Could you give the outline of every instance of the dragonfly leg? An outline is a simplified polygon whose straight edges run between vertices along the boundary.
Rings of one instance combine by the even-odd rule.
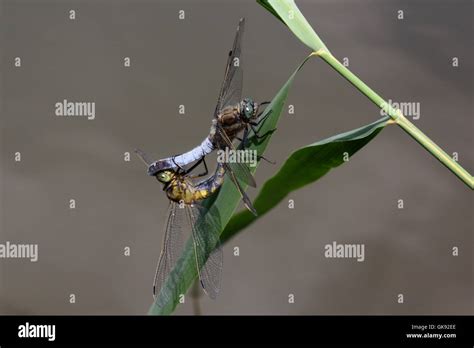
[[[264,125],[265,120],[267,119],[270,114],[271,114],[272,110],[270,110],[265,116],[261,117],[262,112],[258,115],[257,120],[258,121],[250,121],[249,123],[257,138],[258,139],[264,138],[265,137],[269,134],[273,133],[276,129],[276,128],[267,132],[263,135],[259,135],[261,129]]]
[[[252,123],[256,123],[257,125],[264,121],[271,113],[273,111],[271,110],[263,117],[261,117],[262,115],[265,111],[265,109],[263,110],[258,113],[256,118],[258,121]]]
[[[261,155],[257,155],[257,160],[263,159],[264,160],[268,163],[275,165],[277,163],[274,161],[272,161],[268,159]]]
[[[204,161],[204,157],[201,157],[198,161],[189,168],[185,170],[184,170],[182,174],[186,175],[188,174],[196,168],[200,163]],[[207,167],[205,163],[206,162],[204,162],[206,170],[206,175],[207,173]]]
[[[202,159],[198,161],[198,165],[202,161],[205,168],[205,172],[195,175],[189,177],[191,178],[196,178],[200,177],[205,176],[208,174],[208,169],[204,156]],[[194,167],[197,165],[192,166]],[[192,167],[191,170],[193,169]]]
[[[244,148],[248,147],[249,138],[248,137],[249,132],[248,127],[248,126],[244,128],[244,130],[243,137],[241,138],[236,137],[237,140],[239,140]]]
[[[268,131],[262,135],[258,134],[261,128],[260,126],[257,130],[253,124],[250,125],[254,133],[256,138],[260,140],[265,138],[269,135],[276,131],[276,128],[272,129]]]
[[[239,141],[241,141],[244,147],[246,147],[246,143],[247,143],[249,139],[248,140],[248,135],[249,131],[247,126],[244,131],[243,139],[236,137]],[[258,160],[262,159],[271,164],[276,164],[276,162],[274,161],[272,161],[266,158],[262,155],[257,155],[257,160]]]
[[[178,168],[177,173],[181,173],[185,171],[184,168],[183,168],[178,164],[177,163],[175,160],[175,158],[173,155],[172,160],[174,164],[177,168],[177,170]]]
[[[258,134],[263,126],[265,121],[271,113],[273,111],[269,110],[271,111],[263,117],[259,118],[258,121],[254,122],[254,121],[249,122],[250,125],[253,126],[259,126],[256,132],[252,126],[252,128],[256,134]],[[257,116],[260,117],[261,113]]]

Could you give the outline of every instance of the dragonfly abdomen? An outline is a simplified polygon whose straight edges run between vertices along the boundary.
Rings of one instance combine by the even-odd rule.
[[[214,174],[206,180],[196,185],[195,189],[197,193],[198,199],[204,199],[208,197],[218,190],[221,185],[223,184],[225,175],[225,170],[224,163],[219,163]]]
[[[213,151],[215,147],[213,143],[208,136],[202,142],[202,143],[191,150],[183,154],[166,158],[156,161],[149,165],[148,172],[149,176],[155,176],[158,172],[171,169],[176,170],[180,167],[184,167],[192,163],[201,159]]]
[[[198,160],[209,154],[214,150],[214,146],[209,137],[206,137],[201,144],[197,146],[191,150],[183,154],[173,157],[174,163],[181,167],[183,167]]]

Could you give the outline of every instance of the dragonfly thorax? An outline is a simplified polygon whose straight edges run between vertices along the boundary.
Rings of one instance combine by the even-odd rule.
[[[165,184],[164,189],[169,199],[176,202],[183,202],[188,204],[193,202],[193,194],[192,185],[189,181],[184,178],[179,176],[175,176],[172,180]]]
[[[208,188],[201,189],[197,189],[194,183],[188,177],[177,174],[168,182],[164,184],[164,190],[167,196],[170,200],[178,203],[191,204],[204,199],[208,197],[212,193]]]

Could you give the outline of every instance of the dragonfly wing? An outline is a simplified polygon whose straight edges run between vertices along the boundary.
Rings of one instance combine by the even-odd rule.
[[[256,182],[253,176],[250,171],[249,167],[245,163],[239,162],[234,163],[228,163],[228,167],[235,173],[238,178],[247,184],[253,187],[256,187]],[[224,129],[218,124],[217,129],[218,136],[223,142],[225,146],[229,147],[230,150],[237,151],[234,145],[230,139],[227,135]]]
[[[163,302],[169,301],[173,296],[168,289],[164,288],[165,282],[176,262],[182,250],[182,242],[183,228],[185,228],[185,222],[186,216],[183,208],[182,210],[176,202],[170,201],[167,217],[165,223],[165,230],[163,240],[162,249],[156,271],[153,286],[153,293],[154,299],[161,290]]]
[[[220,240],[219,236],[220,230],[216,221],[202,206],[195,204],[193,205],[186,205],[188,217],[191,227],[194,249],[197,270],[202,287],[206,293],[210,298],[215,299],[220,291],[220,287],[222,274],[223,258],[223,253],[220,244]]]
[[[243,77],[242,61],[241,52],[242,38],[244,30],[245,19],[241,18],[238,25],[232,49],[229,53],[224,78],[219,95],[214,116],[217,117],[220,110],[229,105],[234,105],[240,102],[242,93]]]
[[[229,168],[229,164],[225,164],[226,171],[228,175],[238,190],[242,198],[242,200],[246,208],[256,216],[258,215],[250,199],[245,192],[241,186],[232,168]]]
[[[238,162],[233,163],[227,163],[229,170],[233,171],[237,178],[241,180],[252,187],[256,187],[256,181],[251,173],[249,168],[246,163]],[[217,129],[218,137],[223,140],[224,145],[228,147],[230,150],[237,151],[234,145],[227,135],[224,129],[218,124]]]

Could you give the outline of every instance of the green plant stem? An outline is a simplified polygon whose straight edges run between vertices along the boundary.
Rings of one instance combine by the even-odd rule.
[[[472,189],[474,184],[473,181],[473,177],[461,166],[455,161],[444,151],[435,143],[429,138],[419,129],[404,116],[401,113],[396,121],[396,123],[403,129],[436,158],[463,181],[467,185]]]
[[[400,110],[395,109],[374,91],[342,64],[327,50],[322,49],[312,54],[319,56],[354,86],[370,100],[389,115],[394,121],[429,152],[451,171],[469,187],[472,189],[474,188],[474,181],[472,176],[461,166],[455,161],[411,122],[404,116]]]

